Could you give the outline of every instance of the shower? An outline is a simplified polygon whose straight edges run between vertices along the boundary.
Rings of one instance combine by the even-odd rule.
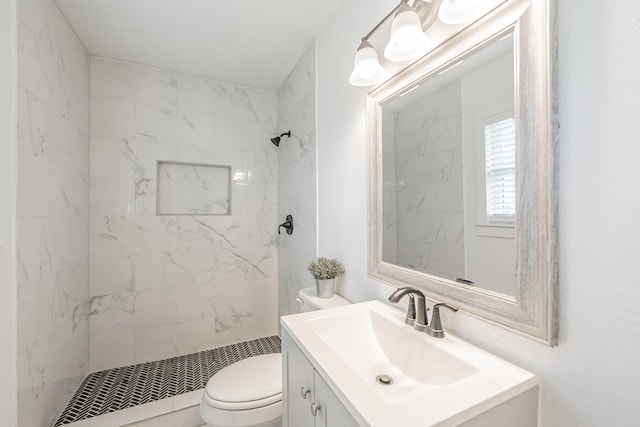
[[[291,135],[291,131],[286,131],[288,132],[283,133],[279,136],[272,138],[271,137],[271,142],[278,148],[282,137],[285,136],[290,137]]]

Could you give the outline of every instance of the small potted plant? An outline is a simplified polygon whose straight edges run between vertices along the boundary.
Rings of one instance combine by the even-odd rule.
[[[316,280],[317,295],[321,298],[329,298],[333,296],[335,285],[335,278],[343,275],[345,271],[341,263],[334,259],[329,259],[325,257],[319,257],[317,260],[313,261],[309,264],[308,269],[311,274]]]

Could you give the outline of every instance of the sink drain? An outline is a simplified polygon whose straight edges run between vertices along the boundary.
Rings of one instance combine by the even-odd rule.
[[[376,376],[376,380],[379,384],[384,385],[390,385],[393,383],[393,379],[389,375],[383,374]]]

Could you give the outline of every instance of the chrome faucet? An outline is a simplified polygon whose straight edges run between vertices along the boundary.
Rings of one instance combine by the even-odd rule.
[[[393,303],[398,303],[405,295],[409,295],[409,305],[405,319],[405,323],[412,325],[416,330],[424,332],[428,331],[427,318],[427,311],[424,294],[420,290],[410,287],[405,287],[398,289],[389,296],[388,300]]]
[[[424,294],[420,290],[410,287],[404,287],[396,290],[387,299],[393,303],[398,303],[405,295],[409,295],[409,303],[407,313],[405,319],[405,323],[412,326],[419,331],[425,332],[432,337],[441,338],[445,336],[440,315],[440,307],[444,307],[457,313],[458,308],[449,304],[443,303],[434,304],[432,316],[430,325],[428,324],[427,315],[428,308],[426,307]]]

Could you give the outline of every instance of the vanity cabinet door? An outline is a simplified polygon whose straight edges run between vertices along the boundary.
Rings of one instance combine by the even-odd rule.
[[[352,417],[321,376],[315,370],[313,366],[288,334],[283,331],[282,336],[283,376],[283,427],[358,427],[359,425]]]
[[[314,418],[311,414],[311,406],[315,397],[314,388],[314,368],[297,346],[287,334],[283,332],[282,337],[283,373],[283,426],[296,427],[314,427]]]
[[[322,377],[316,371],[314,384],[315,390],[315,404],[320,407],[315,418],[315,427],[358,427],[359,425],[353,418],[337,397],[329,387]]]

